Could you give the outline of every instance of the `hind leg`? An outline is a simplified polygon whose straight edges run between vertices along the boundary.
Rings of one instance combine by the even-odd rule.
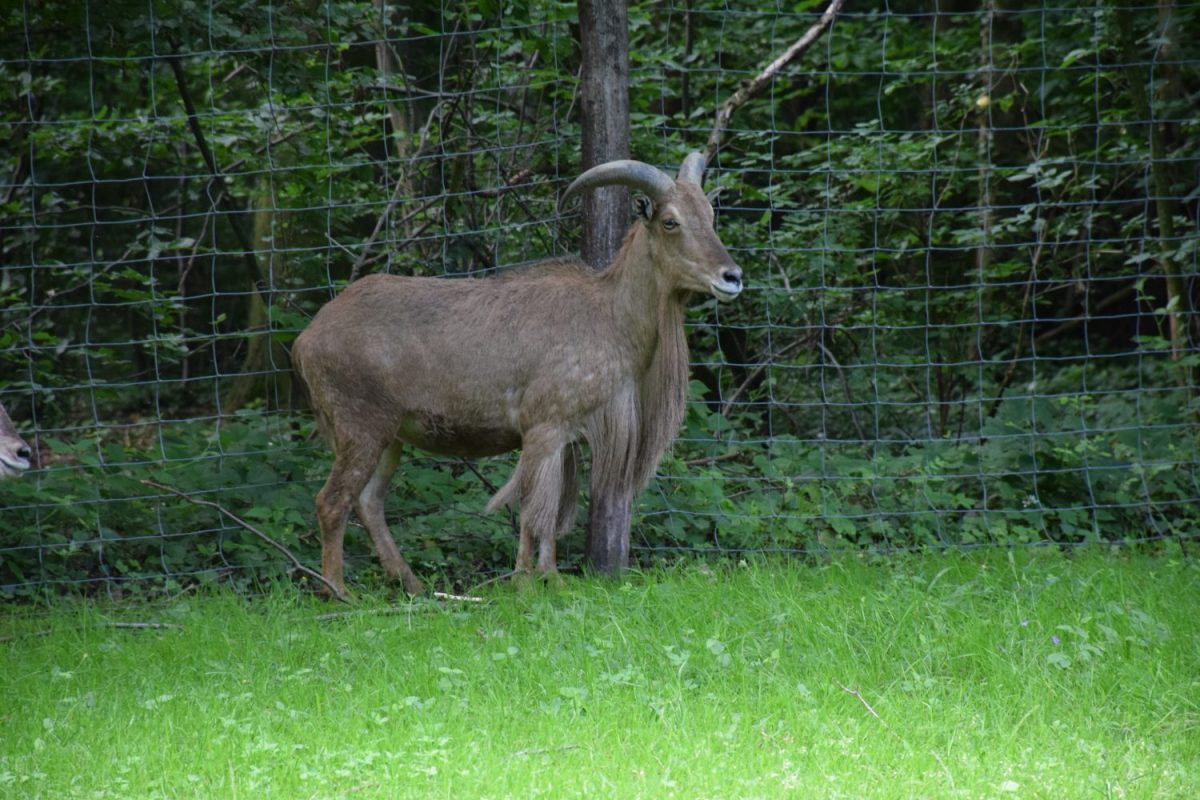
[[[400,461],[402,445],[397,441],[384,450],[372,474],[358,495],[354,505],[359,518],[367,529],[385,573],[389,578],[401,581],[406,592],[417,596],[425,591],[423,586],[399,551],[387,525],[384,513],[384,501],[392,478]]]
[[[558,496],[553,530],[539,539],[537,570],[539,574],[550,576],[557,575],[557,555],[556,550],[557,540],[571,531],[575,522],[578,487],[578,445],[572,442],[565,445],[561,451],[561,479],[558,485]]]
[[[334,587],[339,598],[345,594],[343,559],[343,550],[345,530],[351,507],[374,471],[382,451],[380,447],[360,448],[350,446],[337,450],[333,467],[328,479],[316,498],[316,511],[322,536],[322,576]]]
[[[555,531],[556,538],[561,538],[570,533],[575,524],[578,495],[579,449],[578,443],[573,442],[565,446],[563,454],[562,470],[562,478]]]

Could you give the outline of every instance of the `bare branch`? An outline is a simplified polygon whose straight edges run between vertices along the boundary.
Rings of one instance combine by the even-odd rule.
[[[225,177],[219,169],[205,137],[183,68],[182,55],[172,54],[164,58],[172,71],[186,112],[188,123],[199,151],[210,172],[213,184],[222,191],[222,196],[228,196],[227,204],[236,212],[228,216],[228,222],[242,248],[242,258],[252,275],[257,275],[259,269],[257,256],[251,242],[242,227],[239,215],[242,211],[232,197],[224,193],[226,186]]]
[[[744,455],[742,451],[736,449],[717,455],[687,460],[682,463],[689,467],[711,465],[717,463],[736,459]]]
[[[369,237],[362,247],[358,258],[352,268],[349,279],[349,283],[355,282],[360,275],[365,261],[381,231],[385,222],[400,198],[407,185],[405,181],[398,178],[392,195],[383,212],[379,217]]]
[[[847,408],[853,424],[859,436],[859,440],[867,446],[869,456],[870,442],[867,437],[855,411],[853,397],[846,373],[842,366],[831,351],[818,339],[814,339],[816,346],[820,348],[827,358],[837,370],[847,402]]]
[[[533,755],[543,755],[579,749],[580,745],[570,744],[553,747],[528,748],[517,751],[514,755],[520,757],[527,757]]]
[[[369,615],[375,615],[388,616],[418,612],[423,612],[442,608],[441,606],[427,603],[418,604],[414,603],[403,606],[390,606],[379,608],[356,609],[351,611],[339,612],[332,612],[319,615],[314,618],[317,622],[324,622]]]
[[[478,190],[473,193],[477,196],[491,198],[500,196],[516,188],[524,188],[524,184],[537,173],[531,168],[523,168],[510,177],[506,179],[503,185],[501,186]]]
[[[374,246],[385,223],[399,201],[404,191],[409,184],[405,179],[397,178],[395,188],[389,201],[376,223],[368,239],[362,246],[357,260],[354,264],[349,279],[349,283],[353,283],[361,276],[363,268],[366,264],[368,255]],[[401,227],[417,216],[443,200],[444,198],[437,196],[424,203],[396,222],[396,227]],[[393,248],[399,250],[412,241],[415,235]]]
[[[17,641],[26,638],[34,638],[48,636],[55,632],[48,629],[43,629],[30,632],[0,637],[0,644],[8,643],[13,641]]]
[[[358,260],[354,263],[348,282],[353,283],[362,275],[363,269],[368,263],[368,256],[379,236],[385,223],[406,190],[411,191],[412,175],[397,176],[395,189],[383,212],[377,220],[372,232],[362,247]],[[406,149],[399,161],[411,170],[425,150],[431,128],[440,113],[443,119],[450,116],[456,107],[461,95],[455,95],[446,103],[436,102],[420,131],[415,149],[410,151]],[[416,216],[445,198],[439,196],[424,204],[395,223],[395,227],[401,227]],[[454,49],[454,36],[452,42],[445,55],[442,68],[442,74],[446,73],[448,61]],[[394,247],[394,250],[402,249],[417,238],[419,232]],[[459,29],[456,23],[455,33]]]
[[[748,373],[743,381],[724,402],[720,412],[722,416],[728,416],[730,412],[741,396],[764,371],[775,363],[775,359],[785,356],[802,346],[810,343],[813,337],[809,336],[797,339],[773,353],[767,356],[765,360]]]
[[[378,608],[357,609],[343,612],[334,612],[318,615],[314,619],[319,622],[326,622],[368,615],[375,615],[388,616],[443,609],[444,605],[426,602],[424,603],[412,603],[405,605],[394,605]],[[444,601],[475,603],[487,603],[486,599],[481,597],[457,595],[440,592],[433,592],[434,598]]]
[[[169,623],[147,622],[109,622],[104,624],[108,627],[121,629],[144,630],[183,630],[183,626],[178,624]]]
[[[517,573],[515,570],[500,574],[474,585],[469,591],[476,592],[481,588],[495,582],[515,577]]]
[[[833,681],[845,692],[857,698],[869,713],[884,725],[884,727],[890,729],[886,722],[872,707],[858,690],[849,688],[837,680]]]
[[[438,599],[458,602],[477,603],[487,603],[486,598],[470,595],[459,595],[434,591],[433,596]]]
[[[1088,313],[1082,313],[1061,323],[1056,326],[1037,335],[1034,340],[1034,345],[1039,346],[1088,321],[1094,321],[1091,314],[1105,309],[1125,299],[1139,290],[1139,285],[1136,281],[1090,306]]]
[[[152,480],[144,479],[139,483],[159,490],[167,492],[195,505],[213,508],[244,529],[252,533],[287,557],[296,570],[322,584],[339,601],[348,602],[346,596],[320,574],[302,564],[296,556],[283,545],[260,530],[217,503],[192,497],[173,487]]]
[[[759,73],[755,78],[744,84],[722,104],[717,113],[713,129],[703,152],[707,163],[711,161],[721,144],[733,113],[748,101],[762,93],[778,75],[781,71],[805,52],[832,23],[842,7],[844,0],[831,0],[830,5],[822,16],[806,33]]]
[[[103,622],[101,626],[111,628],[133,630],[184,630],[183,626],[171,623],[143,622]],[[54,633],[54,630],[44,629],[13,635],[0,637],[0,644],[19,640],[25,638],[32,638],[48,636]]]

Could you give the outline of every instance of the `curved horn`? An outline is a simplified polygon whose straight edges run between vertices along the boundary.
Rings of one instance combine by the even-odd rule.
[[[576,195],[593,188],[610,185],[623,185],[643,192],[656,204],[661,203],[674,188],[674,182],[670,177],[653,166],[635,160],[617,160],[595,166],[578,176],[567,188],[559,202],[559,209],[564,208],[569,200]]]
[[[705,156],[700,152],[691,152],[682,163],[676,180],[701,186],[703,174],[707,163]]]

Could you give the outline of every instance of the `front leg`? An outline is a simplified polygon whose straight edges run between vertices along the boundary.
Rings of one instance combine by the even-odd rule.
[[[601,573],[613,575],[628,569],[630,554],[630,533],[633,499],[633,491],[624,487],[606,492],[600,491],[593,485],[589,508],[588,531],[586,547],[588,561],[592,568]]]

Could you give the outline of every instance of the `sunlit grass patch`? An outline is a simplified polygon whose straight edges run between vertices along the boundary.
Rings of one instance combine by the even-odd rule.
[[[750,566],[686,564],[617,580],[570,579],[560,588],[490,586],[485,604],[438,604],[422,600],[385,614],[388,597],[361,597],[360,612],[318,622],[336,607],[284,591],[250,601],[227,594],[183,598],[163,607],[123,607],[65,604],[42,617],[15,613],[4,622],[0,687],[4,733],[0,753],[1,797],[766,797],[1200,797],[1200,616],[1195,595],[1200,571],[1192,561],[1166,557],[993,554],[905,558],[871,565],[854,559],[813,566],[764,561]],[[180,627],[112,628],[117,619]]]

